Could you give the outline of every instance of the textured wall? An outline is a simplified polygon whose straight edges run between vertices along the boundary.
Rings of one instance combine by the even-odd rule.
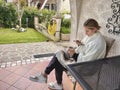
[[[68,11],[66,12],[70,12],[70,7],[69,0],[61,0],[61,12]]]
[[[111,37],[115,38],[116,41],[115,42],[108,56],[111,56],[120,55],[120,35],[118,36],[113,35],[108,33],[108,29],[106,27],[108,17],[109,19],[113,14],[111,7],[112,1],[113,0],[79,0],[82,1],[81,9],[79,8],[76,9],[80,10],[79,15],[80,13],[79,21],[78,32],[77,39],[81,39],[83,36],[83,26],[82,26],[85,20],[89,18],[93,18],[97,20],[99,23],[101,27],[101,28],[100,32],[105,35]],[[79,3],[81,2],[76,2]]]
[[[81,10],[80,10],[82,2],[80,1],[82,0],[70,0],[70,4],[71,16],[71,21],[72,19],[71,26],[71,36],[70,34],[71,39],[69,40],[71,40],[71,44],[73,44],[73,42],[72,41],[76,39],[78,30],[79,23],[80,13]]]

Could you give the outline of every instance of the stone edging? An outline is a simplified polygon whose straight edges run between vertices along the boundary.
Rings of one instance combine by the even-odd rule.
[[[29,64],[33,63],[46,61],[51,60],[52,57],[44,57],[42,58],[36,58],[24,60],[15,61],[11,62],[8,62],[0,63],[0,68],[4,68],[9,67],[16,66],[20,65],[18,66],[22,65]]]

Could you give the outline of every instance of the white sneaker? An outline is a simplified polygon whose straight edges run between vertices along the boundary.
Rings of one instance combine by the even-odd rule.
[[[55,82],[54,83],[50,83],[48,84],[48,88],[54,90],[63,90],[63,85],[62,84],[60,85]]]
[[[29,78],[31,81],[43,83],[47,83],[47,77],[44,77],[42,73],[39,74],[35,76],[30,76]]]

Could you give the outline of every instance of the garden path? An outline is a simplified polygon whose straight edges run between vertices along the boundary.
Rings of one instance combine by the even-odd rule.
[[[37,43],[30,43],[14,44],[1,44],[0,47],[0,67],[2,67],[15,66],[19,64],[19,65],[22,64],[27,64],[41,61],[42,60],[46,59],[46,56],[45,58],[35,58],[34,55],[36,55],[48,53],[54,53],[59,50],[62,49],[63,49],[63,47],[53,42],[39,42]],[[47,58],[51,58],[52,57],[47,57]]]

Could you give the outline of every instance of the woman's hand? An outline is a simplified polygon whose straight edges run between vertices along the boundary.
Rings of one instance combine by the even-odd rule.
[[[80,40],[74,40],[74,43],[75,41],[78,46],[81,44],[82,44]]]
[[[71,58],[75,53],[75,49],[70,49],[69,47],[68,51],[67,51]]]

